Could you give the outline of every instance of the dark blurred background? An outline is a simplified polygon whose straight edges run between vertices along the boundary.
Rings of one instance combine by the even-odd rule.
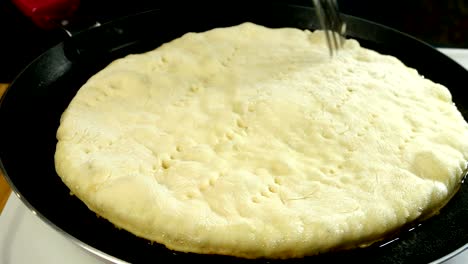
[[[406,0],[381,1],[369,0],[343,0],[338,2],[342,12],[348,14],[368,19],[394,28],[412,35],[434,46],[439,47],[468,48],[468,0]],[[48,48],[62,41],[65,37],[64,32],[58,29],[42,29],[25,16],[11,0],[0,0],[0,83],[8,83],[32,60]],[[81,0],[79,5],[74,15],[92,21],[106,22],[122,16],[168,5],[178,5],[181,9],[185,6],[181,1],[135,0],[130,1],[96,0]],[[301,5],[312,6],[312,0],[276,0],[276,2],[284,2]],[[201,2],[192,0],[191,4]],[[247,6],[251,1],[245,1]],[[47,2],[52,0],[43,0]]]

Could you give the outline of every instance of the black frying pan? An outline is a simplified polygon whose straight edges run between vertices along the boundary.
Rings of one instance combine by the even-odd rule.
[[[213,9],[191,7],[180,9],[156,10],[125,18],[81,33],[50,49],[29,65],[15,80],[1,103],[0,114],[0,154],[2,169],[14,190],[30,208],[36,211],[43,220],[81,244],[119,259],[134,263],[192,262],[197,261],[223,263],[268,263],[267,259],[248,260],[225,256],[189,254],[173,252],[160,245],[153,245],[122,230],[117,229],[105,220],[99,218],[74,196],[70,196],[69,191],[57,175],[54,168],[55,136],[60,116],[81,85],[90,77],[113,60],[126,54],[144,52],[155,48],[161,44],[190,31],[203,31],[216,27],[229,26],[248,21],[271,27],[293,27],[315,29],[318,24],[311,8],[281,5],[263,5],[235,6],[224,5]],[[269,263],[328,263],[332,262],[401,263],[426,263],[437,260],[467,245],[468,241],[468,187],[465,182],[460,190],[440,213],[413,230],[400,233],[396,241],[387,244],[381,243],[366,248],[282,261],[269,261]],[[348,36],[358,39],[363,46],[398,57],[406,64],[417,69],[424,76],[447,86],[453,94],[453,98],[467,120],[468,102],[464,96],[465,83],[468,79],[468,72],[451,60],[431,47],[409,36],[386,27],[353,17],[345,16],[348,27]]]

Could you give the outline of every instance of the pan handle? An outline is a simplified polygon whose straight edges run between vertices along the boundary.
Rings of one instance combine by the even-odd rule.
[[[81,32],[89,30],[89,29],[101,26],[101,23],[93,18],[80,13],[80,0],[44,0],[40,1],[34,0],[12,0],[12,2],[22,14],[34,23],[40,29],[48,31],[57,30],[63,32],[63,37],[66,41],[73,38],[73,37]],[[70,54],[76,53],[80,55],[80,50],[78,49],[74,52],[70,52]],[[73,50],[72,45],[69,45],[69,51]],[[67,41],[71,43],[75,41]]]
[[[165,25],[172,19],[158,9],[155,9],[122,17],[102,24],[92,20],[84,21],[76,24],[77,30],[71,28],[67,26],[62,28],[67,37],[63,44],[64,53],[68,60],[75,62],[83,62],[87,63],[112,57],[117,56],[119,52],[129,47],[133,47],[135,43],[146,43],[153,47],[152,42],[162,43],[178,36],[178,33],[173,30],[175,26],[172,23],[172,29],[169,31]],[[133,50],[130,52],[139,52],[139,50]]]
[[[79,18],[73,20],[73,23],[69,23],[67,20],[64,24],[64,20],[59,26],[59,27],[66,36],[66,38],[70,38],[79,33],[93,28],[101,26],[100,22],[96,20],[87,18]]]
[[[111,27],[107,26],[103,27],[99,21],[93,20],[83,20],[78,23],[75,23],[71,26],[67,25],[60,27],[62,31],[66,36],[64,42],[64,53],[68,60],[75,62],[91,60],[95,60],[107,54],[122,40],[119,39],[126,39],[127,32],[118,27]]]

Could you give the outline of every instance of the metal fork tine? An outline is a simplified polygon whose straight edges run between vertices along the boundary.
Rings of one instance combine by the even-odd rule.
[[[338,26],[337,15],[332,5],[333,5],[333,1],[328,1],[326,0],[324,5],[322,5],[324,10],[326,23],[327,27],[327,31],[331,36],[331,42],[332,46],[331,47],[331,51],[332,55],[337,52],[337,51],[340,47],[337,38],[337,34],[336,30]]]
[[[340,33],[339,35],[340,30],[339,29],[341,22],[338,9],[337,10],[337,5],[336,0],[330,0],[326,2],[328,2],[330,10],[330,15],[331,33],[333,36],[334,43],[335,53],[341,48]]]
[[[346,30],[346,26],[341,19],[338,7],[337,0],[313,0],[318,18],[321,26],[324,31],[328,48],[329,48],[330,56],[336,54],[343,44],[344,40],[343,36]]]
[[[341,18],[338,6],[337,0],[331,0],[329,2],[331,6],[332,10],[333,18],[332,18],[335,24],[333,28],[333,30],[336,34],[337,41],[339,45],[339,48],[341,48],[344,42],[344,36],[346,29],[346,25]]]
[[[324,8],[322,6],[322,1],[320,0],[313,0],[316,12],[317,17],[319,20],[320,25],[321,27],[324,31],[328,48],[329,48],[330,56],[333,56],[333,50],[331,47],[331,40],[329,35],[327,23],[326,18],[327,16],[322,12],[324,12]]]

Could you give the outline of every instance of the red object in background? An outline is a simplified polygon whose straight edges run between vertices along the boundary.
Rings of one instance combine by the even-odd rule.
[[[80,0],[12,0],[13,4],[26,16],[32,20],[37,26],[43,29],[52,29],[61,26],[62,21],[70,20],[79,6]]]

